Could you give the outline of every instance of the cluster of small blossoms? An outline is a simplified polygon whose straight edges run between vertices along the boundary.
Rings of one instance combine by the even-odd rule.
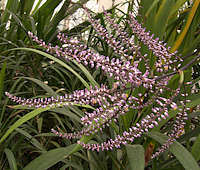
[[[171,133],[168,134],[169,138],[168,138],[167,142],[166,142],[152,155],[152,159],[153,159],[159,155],[163,152],[167,150],[174,142],[178,138],[183,134],[184,134],[184,130],[185,120],[189,119],[188,118],[188,115],[186,111],[185,110],[184,112],[185,108],[184,109],[180,108],[178,113],[174,124],[173,123],[173,128],[171,132]],[[191,108],[186,108],[186,110],[187,110]]]
[[[189,95],[186,93],[184,94],[180,94],[184,97],[185,97],[184,101],[180,101],[180,102],[183,107],[178,109],[176,103],[172,103],[171,106],[176,110],[177,108],[179,112],[177,114],[175,122],[173,125],[172,130],[168,133],[168,137],[169,137],[166,143],[161,146],[158,151],[157,151],[152,155],[152,159],[153,159],[159,155],[161,153],[167,150],[173,142],[183,134],[184,134],[184,130],[185,120],[189,119],[188,118],[188,116],[187,111],[191,109],[186,107],[186,103],[192,102],[191,101],[186,99],[186,95],[187,96]]]
[[[154,34],[150,35],[150,32],[146,32],[145,28],[142,27],[141,24],[138,23],[134,16],[130,14],[130,19],[128,22],[133,32],[141,42],[142,42],[152,51],[154,55],[158,57],[158,58],[155,64],[156,67],[158,72],[162,72],[169,69],[172,70],[173,68],[175,72],[176,71],[176,67],[172,67],[174,66],[172,64],[177,62],[178,61],[182,61],[182,59],[175,54],[178,52],[171,53],[169,52],[170,48],[170,47],[166,48],[166,43],[163,43],[163,41],[159,41],[159,38],[154,39]]]
[[[110,32],[100,24],[97,20],[93,19],[91,15],[87,9],[86,8],[87,15],[88,13],[88,18],[91,24],[94,28],[96,31],[98,36],[102,38],[101,39],[106,41],[106,42],[113,50],[115,54],[119,55],[121,60],[132,60],[132,61],[136,59],[137,60],[143,59],[145,62],[145,66],[148,70],[149,68],[149,63],[147,58],[144,57],[148,54],[146,54],[143,56],[140,52],[140,47],[134,43],[134,39],[129,37],[129,35],[122,26],[116,23],[115,24],[115,19],[110,17],[108,13],[105,10],[104,12],[106,19],[106,20],[111,27],[115,30],[115,35],[111,32]]]
[[[42,40],[38,40],[38,38],[31,33],[28,34],[33,38],[34,42],[35,41],[45,48],[49,51],[55,50],[55,52],[58,56],[62,56],[63,57],[67,60],[75,59],[78,63],[82,62],[85,66],[90,65],[93,69],[94,65],[97,68],[101,67],[101,69],[111,77],[113,76],[114,79],[118,81],[120,80],[120,84],[125,85],[130,82],[133,86],[139,86],[144,83],[144,86],[151,86],[155,83],[154,79],[148,77],[149,75],[148,69],[142,76],[142,72],[138,69],[138,61],[132,63],[131,65],[131,61],[126,61],[124,62],[118,58],[113,58],[111,59],[107,56],[101,55],[90,49],[85,49],[87,48],[83,46],[85,45],[80,45],[80,42],[74,43],[70,41],[69,40],[69,44],[66,45],[64,49],[58,46],[54,47],[45,44]],[[66,42],[67,42],[68,38],[63,38],[65,34],[59,34],[58,37],[61,41]]]
[[[133,127],[129,128],[129,131],[124,131],[122,135],[117,135],[115,139],[110,139],[106,142],[104,142],[100,144],[99,143],[95,144],[86,144],[80,141],[77,142],[83,147],[87,149],[95,150],[98,151],[103,150],[101,151],[107,150],[111,150],[114,148],[119,148],[121,144],[126,144],[129,142],[133,142],[135,138],[141,137],[143,133],[148,132],[148,131],[156,126],[158,126],[160,121],[167,118],[169,116],[167,111],[166,108],[164,112],[158,112],[157,114],[153,113],[153,112],[142,119],[140,123],[136,123],[136,126],[131,126]],[[159,107],[152,109],[153,110],[161,110]]]
[[[46,106],[53,107],[73,104],[88,105],[93,105],[97,103],[100,105],[102,105],[102,101],[105,101],[106,97],[109,96],[111,90],[109,89],[104,85],[103,84],[100,88],[96,87],[93,88],[91,87],[90,86],[90,90],[86,89],[82,90],[77,90],[75,91],[71,94],[66,94],[63,96],[61,96],[46,98],[28,99],[15,96],[7,92],[6,93],[7,96],[13,101],[18,104],[22,104],[20,105],[37,108],[43,107],[42,108],[48,107]],[[110,98],[115,98],[115,96],[114,96]]]
[[[137,52],[135,51],[139,51],[140,47],[135,45],[133,39],[130,39],[128,34],[123,29],[119,24],[115,23],[115,20],[110,17],[106,11],[104,11],[104,13],[106,17],[106,19],[109,25],[113,27],[115,30],[115,36],[111,33],[98,22],[97,20],[93,19],[91,15],[87,10],[86,8],[87,15],[88,13],[88,18],[91,23],[91,24],[95,29],[97,31],[97,35],[98,35],[109,44],[109,46],[113,48],[114,52],[115,53],[119,54],[122,60],[124,59],[124,57],[129,59],[133,59],[133,57],[132,55],[128,55],[129,50],[130,51],[134,54]],[[143,57],[142,55],[137,56],[139,57]],[[136,54],[138,55],[138,53]]]
[[[141,137],[144,133],[160,124],[158,123],[169,116],[169,110],[178,108],[173,99],[179,95],[180,87],[174,90],[170,89],[167,85],[171,77],[164,77],[161,79],[153,75],[148,65],[148,60],[146,55],[141,55],[139,46],[134,45],[134,40],[119,26],[115,22],[106,12],[105,14],[107,21],[112,27],[118,36],[117,38],[109,32],[99,23],[92,18],[91,14],[87,11],[89,18],[89,20],[99,36],[108,43],[107,44],[114,50],[114,53],[120,55],[111,59],[110,57],[102,55],[92,49],[89,48],[77,39],[75,40],[63,34],[58,34],[58,38],[63,45],[61,47],[48,44],[41,40],[30,32],[29,35],[35,42],[46,49],[46,51],[64,59],[68,62],[73,61],[84,64],[86,66],[99,68],[106,74],[114,79],[115,81],[112,88],[108,88],[105,84],[100,87],[90,87],[90,89],[77,90],[72,93],[62,96],[46,98],[27,99],[15,96],[7,92],[5,93],[12,101],[25,106],[37,108],[44,107],[58,107],[72,105],[92,105],[96,109],[90,112],[86,112],[84,117],[80,118],[83,126],[81,131],[70,133],[61,133],[52,128],[53,133],[61,137],[68,139],[79,139],[84,136],[88,136],[93,135],[107,127],[111,124],[112,121],[116,122],[119,120],[120,116],[126,114],[130,108],[138,110],[142,110],[150,106],[152,108],[148,115],[135,124],[135,126],[131,126],[128,131],[124,131],[121,135],[116,135],[115,139],[109,139],[103,143],[89,144],[78,141],[78,143],[84,148],[99,151],[109,150],[115,148],[119,148],[122,144],[126,144],[135,140],[135,138]],[[149,48],[158,59],[156,63],[158,74],[162,74],[164,65],[168,67],[163,73],[174,71],[171,65],[173,63],[180,60],[174,53],[170,53],[168,48],[162,42],[155,39],[136,21],[131,13],[129,24],[135,36]],[[187,116],[185,110],[181,110],[178,114],[172,131],[169,135],[169,140],[161,147],[159,151],[152,156],[153,158],[168,148],[179,135],[184,126],[184,120]],[[140,88],[145,89],[143,94],[139,93],[137,95],[133,95],[134,90]],[[141,61],[144,61],[146,67],[144,72],[139,69],[139,65]],[[165,96],[166,91],[173,95],[166,97]]]

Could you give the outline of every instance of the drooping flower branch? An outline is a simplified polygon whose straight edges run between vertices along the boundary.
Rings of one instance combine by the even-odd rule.
[[[133,142],[136,138],[140,137],[146,132],[158,125],[162,119],[166,119],[169,115],[169,111],[171,108],[175,110],[179,108],[173,99],[178,96],[180,92],[181,84],[175,89],[171,89],[167,86],[171,76],[163,76],[163,74],[170,74],[176,70],[176,65],[171,64],[182,61],[175,53],[171,53],[164,43],[156,39],[140,25],[131,13],[129,15],[130,20],[128,22],[134,35],[129,37],[122,27],[116,24],[114,20],[105,11],[106,20],[112,27],[114,31],[118,36],[117,38],[97,21],[94,20],[90,12],[86,9],[90,21],[98,36],[104,40],[114,51],[114,58],[102,55],[88,47],[78,40],[72,39],[63,34],[58,34],[58,38],[65,46],[53,46],[44,42],[30,32],[29,35],[35,42],[46,49],[46,51],[64,59],[68,62],[74,60],[87,66],[99,68],[106,74],[116,80],[112,88],[108,88],[105,84],[100,87],[90,87],[90,89],[77,90],[72,93],[62,96],[46,98],[30,99],[26,99],[18,97],[6,92],[6,94],[10,99],[18,104],[35,108],[46,107],[59,107],[77,104],[82,105],[92,105],[97,109],[90,112],[86,112],[84,117],[81,118],[83,129],[77,132],[63,134],[52,128],[52,132],[61,137],[68,139],[74,138],[79,139],[85,136],[89,136],[93,135],[111,125],[112,121],[117,122],[121,116],[127,113],[130,108],[140,110],[142,110],[150,106],[151,111],[134,126],[131,126],[128,131],[124,131],[120,136],[119,134],[113,139],[109,139],[103,143],[89,144],[79,141],[77,142],[84,148],[98,151],[109,150],[115,148],[119,148],[121,144],[125,144],[129,142]],[[169,140],[151,157],[155,157],[168,148],[179,135],[184,126],[184,121],[187,117],[185,105],[177,115],[173,130],[169,134]],[[149,60],[147,54],[142,55],[139,46],[134,44],[134,36],[135,36],[149,48],[158,59],[155,63],[156,70],[153,73],[149,66]],[[144,92],[133,95],[134,90],[136,90],[142,87]],[[142,71],[139,66],[141,62],[145,63],[146,68]],[[165,96],[168,91],[169,96]]]

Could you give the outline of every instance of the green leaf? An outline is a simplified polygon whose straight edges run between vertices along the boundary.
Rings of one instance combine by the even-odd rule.
[[[15,158],[13,153],[10,149],[6,148],[4,151],[8,160],[10,168],[10,170],[17,170],[17,166]]]
[[[89,89],[90,87],[88,83],[75,71],[69,66],[65,63],[57,58],[47,53],[43,52],[42,51],[30,48],[15,48],[10,50],[20,50],[31,51],[37,53],[46,57],[58,63],[67,69],[71,72],[76,76],[78,77],[76,78],[80,78],[79,79],[85,86],[85,87]]]
[[[48,36],[46,37],[51,37],[52,34],[54,34],[57,28],[57,26],[60,22],[61,21],[66,17],[65,15],[69,8],[70,2],[72,1],[68,0],[65,0],[65,1],[62,6],[61,8],[54,16],[51,20],[48,27],[49,28],[47,32],[44,34]]]
[[[126,149],[129,162],[129,163],[131,170],[144,170],[145,166],[145,161],[144,150],[143,146],[139,145],[128,145],[130,144],[126,145]]]
[[[38,9],[42,1],[43,0],[38,0],[37,4],[36,5],[31,14],[31,15],[35,14],[35,13]]]
[[[82,166],[77,164],[77,162],[67,161],[65,161],[65,165],[61,168],[59,169],[61,170],[72,169],[68,167],[72,167],[78,170],[84,170]],[[92,170],[91,168],[90,170]]]
[[[95,86],[100,87],[98,83],[96,82],[88,70],[81,64],[79,64],[74,60],[73,62],[81,69],[90,82],[93,87]]]
[[[170,152],[174,154],[176,157],[186,170],[200,170],[200,168],[194,158],[188,150],[179,143],[180,142],[175,141],[170,147]],[[147,135],[157,141],[161,144],[163,144],[167,141],[168,137],[167,136],[162,134],[158,132],[148,132]]]
[[[198,161],[200,160],[200,135],[199,135],[196,140],[192,147],[192,151],[191,152],[197,162]]]
[[[198,0],[196,0],[196,2],[195,0],[192,8],[188,16],[188,18],[185,26],[181,33],[174,44],[171,50],[170,48],[170,51],[173,52],[177,50],[183,41],[189,29],[193,19],[198,8],[200,1]]]
[[[81,148],[82,147],[78,144],[74,144],[64,148],[60,148],[51,150],[43,154],[32,161],[22,170],[40,170],[45,170],[56,164],[58,162],[62,160],[72,154],[80,150]],[[84,136],[79,140],[82,142],[86,143],[93,137],[91,136]]]
[[[43,154],[32,161],[22,170],[45,170],[49,168],[65,158],[69,155],[76,145],[77,144],[74,144],[66,147],[62,147],[55,149],[53,149]]]
[[[0,75],[0,102],[1,102],[3,91],[4,81],[6,69],[6,62],[4,62],[4,63],[1,70]]]
[[[22,28],[25,32],[26,34],[27,31],[25,27],[19,17],[14,13],[8,10],[8,13],[10,13],[10,16],[11,14],[15,22],[14,24],[16,24]]]
[[[27,79],[32,81],[36,83],[41,87],[47,92],[50,93],[48,94],[55,97],[58,95],[52,90],[53,89],[49,87],[49,86],[45,84],[41,81],[37,79],[28,77],[19,77],[22,78]]]
[[[42,16],[46,17],[55,10],[56,7],[60,4],[62,0],[56,0],[58,1],[52,0],[46,0],[45,2],[38,10],[34,15],[34,17],[38,15],[44,15]]]
[[[7,97],[4,102],[4,105],[2,105],[2,111],[0,115],[0,125],[3,125],[1,124],[5,113],[7,104],[9,100]],[[21,80],[22,79],[17,79],[12,85],[9,92],[11,93],[15,90],[13,89],[16,89],[16,85],[17,87],[18,85]],[[6,121],[9,121],[9,119],[8,117]]]
[[[170,11],[170,16],[174,15],[176,11],[177,13],[178,11],[187,0],[176,0],[176,2],[173,6]]]
[[[11,126],[9,128],[0,140],[0,143],[2,143],[13,131],[21,125],[29,120],[34,117],[38,115],[43,112],[48,110],[52,108],[48,107],[45,107],[47,108],[39,108],[35,110],[34,110],[27,114],[22,117],[18,120]]]
[[[20,1],[20,2],[22,5],[23,11],[27,13],[25,14],[30,14],[30,12],[32,9],[35,2],[35,0],[27,0],[23,1]]]
[[[148,9],[145,14],[146,19],[147,18],[154,7],[158,4],[159,0],[154,0],[152,4]]]
[[[159,9],[155,17],[153,31],[154,29],[154,32],[157,36],[162,38],[163,34],[164,35],[167,24],[168,17],[172,6],[173,6],[174,2],[173,0],[162,0],[161,2],[161,6],[160,4]],[[161,27],[158,25],[162,25]]]
[[[30,141],[37,149],[38,147],[38,150],[45,152],[46,151],[43,147],[41,143],[40,145],[40,142],[27,132],[24,130],[20,128],[16,128],[15,130],[23,135],[28,139],[29,139],[29,143]]]
[[[8,13],[8,10],[14,13],[16,13],[19,3],[19,1],[17,0],[8,0],[6,6],[5,11],[3,13],[1,17],[1,23],[7,23],[9,19],[10,15],[10,13]]]
[[[68,109],[66,108],[56,108],[51,110],[56,113],[63,114],[66,116],[67,116],[71,119],[78,121],[76,122],[81,122],[80,118],[75,114]],[[71,108],[70,106],[69,108]]]

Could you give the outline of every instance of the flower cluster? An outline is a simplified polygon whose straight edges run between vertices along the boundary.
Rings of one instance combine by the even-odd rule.
[[[93,49],[89,48],[81,42],[68,37],[60,33],[57,37],[64,45],[60,47],[47,44],[34,35],[29,31],[29,35],[36,43],[45,48],[47,52],[53,53],[69,62],[74,60],[92,68],[101,68],[102,72],[114,79],[113,88],[108,88],[105,84],[100,87],[90,87],[90,89],[77,90],[72,93],[62,96],[46,98],[28,99],[18,97],[6,92],[6,94],[12,101],[25,106],[37,108],[44,107],[56,107],[72,105],[92,105],[96,109],[90,112],[86,112],[84,117],[80,118],[83,126],[82,131],[64,134],[52,129],[53,133],[61,137],[68,139],[74,138],[79,139],[85,136],[89,136],[93,135],[107,127],[113,122],[118,122],[120,116],[126,114],[130,108],[140,111],[150,106],[151,109],[146,116],[121,134],[116,134],[115,139],[109,139],[105,142],[92,144],[79,141],[77,142],[84,148],[98,151],[109,150],[115,148],[119,148],[121,144],[126,144],[133,141],[156,126],[158,126],[160,121],[169,117],[169,109],[179,109],[173,99],[178,96],[180,92],[180,86],[176,89],[171,89],[167,86],[171,76],[165,76],[159,80],[158,77],[175,70],[176,66],[172,64],[182,60],[174,53],[170,53],[168,48],[163,42],[153,38],[137,21],[131,13],[129,15],[129,24],[134,36],[130,37],[123,27],[116,24],[114,20],[105,11],[106,20],[112,27],[116,35],[104,28],[97,20],[93,19],[92,15],[87,9],[86,11],[92,26],[96,30],[96,34],[110,46],[114,52],[114,57],[112,58],[100,54]],[[187,117],[186,110],[184,106],[178,113],[173,129],[169,135],[169,140],[152,157],[156,157],[160,153],[167,149],[180,134],[184,127],[184,121]],[[158,59],[155,63],[156,70],[152,71],[149,66],[149,60],[147,54],[142,55],[139,46],[135,44],[134,35],[149,48]],[[145,63],[145,70],[141,71],[139,66],[141,62]],[[134,92],[140,88],[144,89],[142,93],[135,94]],[[165,93],[170,94],[166,98]]]

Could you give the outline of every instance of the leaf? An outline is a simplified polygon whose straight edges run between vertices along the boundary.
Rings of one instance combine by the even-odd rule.
[[[80,78],[79,79],[85,86],[85,87],[89,89],[90,87],[88,83],[75,71],[69,66],[65,63],[57,58],[47,53],[43,52],[42,51],[30,48],[15,48],[10,50],[20,50],[31,51],[37,53],[46,57],[58,63],[67,69],[71,72],[76,76],[78,77],[76,78]]]
[[[17,170],[17,166],[15,158],[13,153],[10,149],[6,148],[4,151],[8,160],[10,168],[10,170]]]
[[[0,103],[1,101],[3,92],[4,82],[5,75],[6,69],[6,62],[4,62],[2,68],[0,72]]]
[[[29,120],[34,117],[45,111],[49,110],[50,108],[51,107],[48,107],[44,108],[39,108],[35,110],[34,110],[27,114],[22,117],[18,120],[11,126],[9,128],[0,140],[0,143],[2,143],[13,131],[21,125]]]
[[[84,170],[82,166],[77,164],[77,162],[67,161],[65,161],[65,165],[61,168],[59,169],[62,170],[66,170],[68,168],[69,170],[69,167],[73,167],[74,168],[78,170]],[[91,168],[90,170],[92,170]],[[71,169],[72,168],[70,168],[70,169]]]
[[[25,27],[19,17],[14,13],[8,10],[8,14],[9,12],[12,16],[15,22],[14,24],[16,24],[20,26],[24,31],[26,34],[27,31]]]
[[[168,17],[172,6],[173,6],[174,2],[173,0],[162,0],[161,2],[161,6],[160,4],[159,9],[156,15],[155,16],[154,24],[153,28],[154,32],[158,37],[162,37],[164,35],[167,24]],[[162,25],[162,27],[159,27],[159,25]]]
[[[23,11],[27,13],[25,14],[30,14],[30,12],[32,9],[35,2],[35,0],[26,0],[24,1],[20,1],[20,3],[21,3],[23,7]]]
[[[81,122],[80,118],[76,115],[74,113],[70,112],[70,110],[66,108],[56,108],[51,110],[53,111],[53,112],[61,114],[65,114],[64,115],[69,117],[70,119],[75,120],[78,122]],[[69,108],[71,108],[70,106]]]
[[[0,140],[0,143],[2,143],[8,136],[10,134],[17,128],[21,125],[27,121],[43,112],[54,108],[63,106],[65,104],[63,103],[61,104],[59,104],[53,107],[48,106],[44,108],[40,108],[36,109],[25,115],[15,122],[6,132]],[[73,105],[84,107],[93,109],[91,108],[94,108],[88,105],[86,105],[75,104]],[[18,105],[16,106],[21,106],[19,105]]]
[[[159,1],[160,0],[154,0],[152,4],[148,9],[145,14],[146,19],[147,18],[152,10],[157,4]]]
[[[170,144],[170,149],[169,149],[171,153],[173,153],[176,157],[186,170],[200,170],[200,168],[194,158],[188,150],[179,143],[180,142],[175,141],[171,146]],[[160,144],[164,144],[167,140],[168,138],[167,136],[162,134],[158,132],[151,132],[147,133],[147,137],[148,136],[159,142]]]
[[[74,60],[73,62],[81,69],[88,79],[94,88],[94,86],[101,87],[99,85],[94,79],[88,70],[81,64],[79,64]]]
[[[53,89],[49,87],[49,86],[45,84],[41,81],[37,79],[28,77],[19,77],[22,78],[27,79],[32,81],[36,83],[41,87],[47,92],[50,93],[48,94],[55,97],[58,95],[52,90]]]
[[[2,15],[1,18],[1,23],[7,23],[9,19],[10,15],[7,10],[12,11],[10,12],[16,13],[18,5],[19,5],[19,1],[17,0],[8,0],[6,6],[5,10]]]
[[[52,34],[54,34],[57,28],[57,26],[60,22],[61,21],[66,17],[65,14],[68,10],[69,9],[70,1],[71,0],[65,0],[61,8],[54,16],[51,20],[48,27],[49,28],[47,32],[44,34],[48,36],[46,37],[51,37]]]
[[[45,17],[49,16],[49,14],[53,12],[57,6],[61,3],[62,0],[56,0],[58,1],[52,0],[46,0],[44,4],[35,12],[34,17],[41,14],[42,15]]]
[[[37,149],[38,147],[38,150],[45,152],[46,151],[43,147],[41,143],[40,145],[40,142],[27,132],[24,130],[20,128],[16,128],[15,130],[23,135],[28,139],[29,139],[29,143],[30,141]]]
[[[131,170],[144,170],[145,166],[145,163],[144,150],[143,146],[139,145],[128,145],[130,144],[126,145],[126,149],[129,162],[129,163]]]
[[[4,102],[4,105],[2,105],[2,111],[0,115],[0,124],[1,124],[5,113],[7,104],[9,100],[7,97]],[[20,78],[16,80],[12,85],[9,92],[12,93],[18,84],[21,80],[21,78]],[[9,120],[8,117],[7,120]]]
[[[200,160],[200,135],[199,135],[196,140],[192,147],[192,151],[191,152],[197,162],[198,161]]]
[[[26,166],[25,167],[23,170],[45,170],[49,168],[54,165],[68,156],[76,145],[77,144],[74,144],[66,147],[62,147],[55,149],[53,149],[43,154],[32,161]]]
[[[51,150],[43,154],[32,161],[22,170],[45,170],[56,164],[58,162],[62,160],[72,154],[80,150],[81,148],[82,147],[78,144],[74,144],[64,148],[60,148]],[[93,137],[91,136],[84,136],[79,140],[82,142],[86,143]]]
[[[188,16],[188,18],[185,26],[183,30],[178,38],[174,44],[171,50],[170,48],[171,53],[172,52],[174,52],[178,49],[187,33],[194,17],[200,2],[199,0],[196,0],[194,3],[192,8]]]
[[[174,13],[178,11],[181,7],[187,0],[177,0],[175,4],[173,6],[170,11],[170,16],[174,15]]]
[[[38,9],[42,1],[43,0],[38,0],[38,1],[35,7],[31,13],[31,15],[35,14],[35,13]]]

